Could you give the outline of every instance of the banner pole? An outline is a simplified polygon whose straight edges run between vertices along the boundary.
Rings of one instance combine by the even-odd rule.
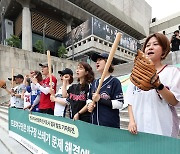
[[[50,89],[52,89],[52,72],[51,69],[52,71],[51,66],[51,59],[50,52],[51,51],[47,50],[47,54],[48,66],[49,71],[50,85]]]

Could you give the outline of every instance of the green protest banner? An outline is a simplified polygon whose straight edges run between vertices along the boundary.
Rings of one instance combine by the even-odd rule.
[[[79,121],[74,121],[69,119],[38,113],[33,113],[31,114],[27,111],[11,108],[9,110],[9,132],[10,136],[14,138],[27,148],[34,153],[44,153],[57,154],[61,153],[76,154],[119,154],[117,153],[126,154],[169,154],[171,153],[176,154],[180,154],[180,140],[173,138],[155,135],[142,133],[138,133],[138,135],[132,135],[127,131],[114,128],[110,128],[101,126],[98,126]]]
[[[180,64],[176,64],[175,66],[179,68],[180,68]]]

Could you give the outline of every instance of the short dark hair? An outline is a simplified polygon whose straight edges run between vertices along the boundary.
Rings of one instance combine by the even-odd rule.
[[[23,75],[19,74],[14,77],[17,78],[24,79]]]
[[[79,62],[78,66],[80,66],[84,68],[86,72],[87,70],[88,74],[86,76],[85,74],[84,81],[81,86],[81,90],[83,90],[87,84],[89,84],[93,82],[94,78],[94,73],[91,66],[87,63],[82,61],[83,62]],[[79,82],[79,79],[78,80]]]
[[[179,33],[179,30],[175,30],[177,31],[174,31],[174,35],[176,33]]]
[[[113,73],[114,69],[114,66],[110,65],[109,70],[108,69],[109,73]]]

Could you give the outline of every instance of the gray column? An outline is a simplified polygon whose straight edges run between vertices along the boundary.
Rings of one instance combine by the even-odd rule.
[[[17,0],[17,2],[19,2],[22,6],[23,7],[22,14],[22,49],[30,51],[32,51],[32,33],[31,20],[30,5],[30,0]]]
[[[68,34],[71,30],[71,23],[68,23],[67,26],[67,32]]]
[[[71,32],[72,28],[71,26],[72,24],[73,19],[72,18],[69,20],[65,20],[65,21],[67,25],[67,33]]]

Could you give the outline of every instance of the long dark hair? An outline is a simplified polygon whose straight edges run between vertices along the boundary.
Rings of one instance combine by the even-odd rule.
[[[109,73],[113,73],[114,69],[114,66],[111,64],[108,70]],[[107,61],[107,59],[103,59],[105,60],[106,63]]]
[[[73,81],[74,80],[72,75],[69,74],[70,78],[69,80],[69,84],[71,84]]]
[[[42,80],[43,80],[42,75],[40,71],[34,71],[36,77],[38,81],[39,84]]]
[[[86,85],[92,83],[92,82],[94,79],[94,73],[91,66],[87,63],[85,62],[81,62],[77,65],[79,66],[82,66],[85,70],[86,71],[88,72],[86,76],[85,74],[84,80],[81,86],[81,90],[84,89]],[[78,80],[79,82],[79,79]]]

